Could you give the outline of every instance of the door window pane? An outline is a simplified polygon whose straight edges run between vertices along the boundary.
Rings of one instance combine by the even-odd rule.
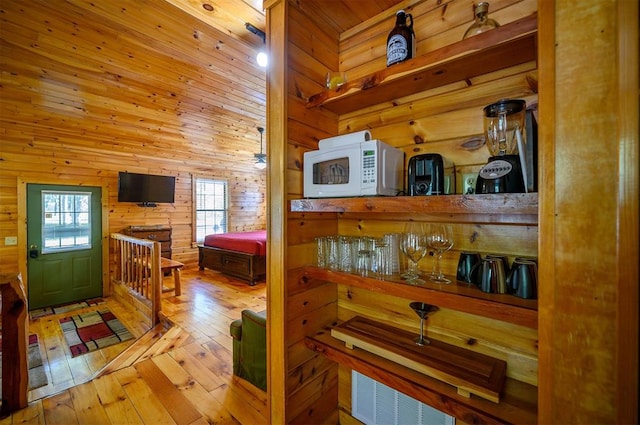
[[[91,248],[91,192],[74,192],[42,191],[42,239],[43,243],[42,254]]]

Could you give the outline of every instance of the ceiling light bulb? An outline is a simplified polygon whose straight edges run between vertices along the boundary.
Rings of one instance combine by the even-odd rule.
[[[257,162],[253,165],[258,169],[261,170],[265,169],[267,165],[266,162]]]
[[[257,56],[256,59],[257,62],[259,66],[264,67],[266,67],[268,63],[268,58],[267,54],[263,51],[260,51]]]

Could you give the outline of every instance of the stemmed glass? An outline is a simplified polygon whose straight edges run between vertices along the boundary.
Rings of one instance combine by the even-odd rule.
[[[428,314],[438,310],[437,306],[420,302],[411,302],[410,306],[416,313],[420,318],[420,333],[419,337],[414,340],[417,346],[422,346],[430,344],[430,341],[424,337],[424,322],[426,319]]]
[[[427,242],[423,224],[416,222],[408,222],[405,226],[404,231],[401,235],[400,240],[400,248],[403,253],[409,259],[409,267],[407,271],[401,275],[408,283],[415,284],[424,284],[423,280],[419,279],[419,273],[417,265],[420,260],[427,254]]]
[[[430,224],[427,236],[428,247],[434,250],[436,254],[436,266],[435,271],[430,278],[432,282],[447,284],[451,283],[451,280],[447,279],[441,270],[441,262],[443,253],[450,249],[453,245],[452,233],[449,225],[443,224]]]

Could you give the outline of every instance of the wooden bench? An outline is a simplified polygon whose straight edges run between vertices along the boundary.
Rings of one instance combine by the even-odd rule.
[[[165,271],[173,274],[174,282],[174,288],[165,288],[163,285],[162,291],[165,292],[175,291],[175,295],[177,296],[181,295],[181,268],[185,265],[177,261],[161,257],[161,267],[162,275],[164,275]]]

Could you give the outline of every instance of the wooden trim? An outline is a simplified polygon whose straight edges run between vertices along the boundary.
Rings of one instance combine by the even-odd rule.
[[[638,332],[639,314],[638,296],[639,266],[638,262],[639,254],[639,202],[638,195],[640,183],[638,158],[639,150],[639,61],[638,57],[639,41],[639,6],[637,1],[619,1],[617,10],[618,26],[618,55],[619,79],[618,83],[619,143],[619,193],[620,205],[618,212],[618,256],[619,292],[617,311],[617,333],[616,348],[618,369],[616,378],[617,386],[616,392],[619,403],[615,423],[638,423],[638,374],[639,338]]]
[[[267,172],[267,253],[267,371],[268,415],[270,423],[276,424],[287,423],[286,416],[287,389],[286,385],[287,367],[286,309],[287,305],[286,281],[287,277],[287,177],[286,161],[288,137],[287,126],[287,84],[288,30],[287,19],[289,6],[287,0],[275,0],[265,3],[266,10],[267,48],[271,55],[267,72],[267,148],[268,157]]]
[[[28,295],[28,285],[27,252],[26,246],[27,236],[27,184],[67,185],[76,186],[92,186],[101,188],[102,226],[101,232],[102,250],[102,272],[103,296],[110,296],[111,290],[109,275],[109,186],[106,180],[101,178],[89,179],[85,178],[77,179],[73,176],[69,176],[69,178],[62,180],[58,178],[45,178],[39,177],[33,180],[29,178],[17,177],[17,205],[18,209],[17,214],[18,259],[19,271],[22,277],[26,292]],[[25,249],[20,249],[21,245]]]
[[[432,219],[438,216],[449,222],[454,216],[457,223],[469,222],[476,223],[538,225],[538,193],[519,193],[517,194],[490,194],[468,195],[373,197],[302,199],[290,201],[290,212],[321,212],[410,214],[414,217],[427,215]]]
[[[540,284],[538,290],[538,331],[539,335],[538,370],[538,424],[553,423],[553,389],[555,381],[552,365],[554,357],[553,342],[555,335],[551,320],[555,303],[553,287],[555,280],[554,274],[555,240],[552,236],[555,232],[555,223],[553,219],[555,207],[555,153],[554,149],[555,125],[555,2],[544,0],[538,0],[538,73],[539,79],[538,108],[539,112],[538,141],[539,222],[538,227],[539,234],[538,239],[539,282],[545,282],[544,286]]]
[[[624,0],[609,2],[591,2],[579,8],[565,2],[550,2],[540,0],[540,9],[540,114],[539,143],[542,168],[540,194],[540,283],[539,304],[540,338],[539,375],[540,423],[589,422],[612,423],[637,423],[638,371],[638,23],[638,4]]]

